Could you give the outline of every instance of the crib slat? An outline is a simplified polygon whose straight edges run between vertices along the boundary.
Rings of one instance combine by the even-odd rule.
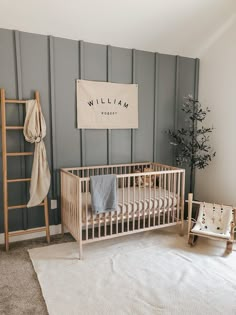
[[[81,183],[82,187],[82,192],[84,192],[84,182]],[[84,174],[85,170],[82,170],[82,178],[84,178]]]
[[[118,234],[118,211],[116,211],[116,234]]]
[[[113,224],[112,220],[113,216],[113,211],[111,211],[110,214],[110,235],[114,234],[113,233]]]
[[[118,234],[118,206],[117,209],[115,213],[116,215],[116,234]],[[118,202],[120,199],[120,195],[119,197],[120,191],[118,188],[119,188],[119,181],[117,181],[117,195],[118,193],[117,198]]]
[[[185,172],[182,172],[181,175],[182,186],[181,189],[181,219],[180,217],[181,221],[181,232],[180,232],[182,236],[184,233],[184,206],[185,190]]]
[[[151,204],[151,188],[152,190],[151,184],[151,180],[152,176],[150,174],[149,179],[149,200],[148,215],[148,227],[150,227],[150,218]]]
[[[80,259],[82,259],[82,198],[79,198],[79,227],[79,249]],[[82,189],[81,185],[81,181],[79,181],[81,180],[77,181],[77,185],[80,196],[81,196]]]
[[[73,208],[74,224],[74,233],[76,233],[77,229],[76,218],[77,214],[76,212],[76,208],[77,192],[77,187],[75,179],[73,179],[73,189],[74,187],[73,191],[74,189],[73,204]]]
[[[124,184],[125,178],[122,178],[122,234],[124,231]]]
[[[146,204],[146,175],[144,175],[144,194],[143,209],[143,228],[145,228],[145,214],[146,208],[145,210]]]
[[[128,188],[128,194],[127,198],[129,200],[127,200],[128,202],[126,214],[127,218],[127,231],[129,231],[129,212],[130,214],[129,208],[132,207],[130,203],[130,177],[128,177],[128,185],[127,190]],[[130,172],[130,168],[129,166],[129,170]]]
[[[78,196],[77,193],[78,188],[77,185],[75,177],[73,180],[74,194],[73,208],[74,216],[74,232],[77,233],[77,208],[78,204],[77,199],[78,201],[77,196]]]
[[[177,195],[177,219],[179,222],[179,214],[180,200],[180,173],[177,174],[178,178],[178,182]]]
[[[107,234],[107,214],[108,213],[104,212],[104,236],[108,235]],[[109,173],[109,169],[107,166],[106,171],[107,176]]]
[[[85,184],[85,188],[86,200],[85,198],[86,206],[85,213],[86,213],[85,217],[86,223],[86,240],[88,240],[88,181],[86,181]]]
[[[92,220],[92,238],[93,240],[95,236],[94,233],[95,229],[94,218],[94,214],[93,212],[91,216]]]
[[[163,224],[165,224],[165,218],[166,208],[165,206],[166,202],[166,175],[164,172],[164,185],[163,183],[164,191],[164,200],[163,215]],[[166,205],[167,206],[169,205]]]
[[[75,218],[74,203],[76,202],[74,201],[75,195],[75,189],[74,180],[72,179],[70,179],[68,190],[69,204],[69,212],[68,221],[71,227],[73,234],[75,233],[75,222],[74,224]]]
[[[73,203],[69,202],[69,211],[70,215],[69,220],[68,220],[72,228],[72,232],[73,230],[73,217],[72,204]],[[72,190],[70,196],[69,194],[69,199],[67,200],[71,200],[73,197],[73,187],[72,185],[71,190]],[[70,178],[69,187],[71,186],[71,181],[72,181]]]
[[[132,230],[136,229],[135,228],[135,210],[136,212],[135,208],[135,204],[136,198],[135,200],[136,195],[135,197],[136,189],[136,185],[135,181],[136,177],[133,177],[133,211],[132,226]]]
[[[120,188],[119,190],[120,185],[120,181],[117,181],[116,185],[117,185],[116,187],[118,195],[117,194],[117,198],[120,202]],[[118,223],[118,208],[119,210],[118,206],[117,209],[115,213],[116,215],[116,234],[118,234],[118,226],[119,228]],[[118,171],[119,173],[119,170]]]
[[[72,230],[74,233],[74,217],[73,206],[74,190],[73,179],[71,179],[70,181],[71,193],[70,203],[70,207],[71,217],[70,215]]]
[[[101,235],[101,220],[100,213],[97,215],[98,219],[98,236],[100,239]]]
[[[175,206],[176,190],[176,175],[174,172],[173,177],[173,196],[172,211],[172,224],[174,221],[174,212]]]
[[[140,194],[141,186],[140,188],[141,182],[141,175],[138,175],[138,229],[140,229],[140,205],[141,207],[140,198]]]
[[[64,225],[67,224],[67,215],[68,211],[66,211],[67,209],[67,199],[68,201],[67,194],[67,179],[68,181],[67,175],[66,177],[64,173],[63,175],[64,175],[63,185],[64,191],[63,196],[64,196],[63,200],[64,199],[63,205],[64,205],[63,217]]]
[[[71,201],[72,206],[73,220],[73,230],[75,234],[76,231],[76,221],[75,223],[76,218],[75,214],[76,214],[75,208],[76,198],[76,184],[73,178],[71,185],[72,184],[73,193],[72,198],[72,203]]]
[[[64,177],[65,177],[63,173],[64,172],[60,172],[61,184],[61,232],[63,236],[64,234],[64,208],[65,210],[64,202],[65,198],[64,197]]]
[[[76,204],[76,234],[78,237],[79,233],[79,213],[80,197],[79,187],[78,178],[75,183],[76,189],[76,200],[75,198]]]
[[[160,173],[159,180],[159,187],[158,191],[159,189],[159,194],[158,199],[159,197],[158,208],[158,225],[160,225],[160,209],[161,195],[162,180],[162,176]]]
[[[155,205],[157,201],[156,194],[156,187],[157,189],[156,185],[157,177],[155,173],[154,178],[154,186],[153,184],[154,188],[154,198],[153,213],[153,226],[157,225],[156,224],[156,207]]]
[[[171,178],[171,174],[167,174],[168,180],[168,207],[167,212],[168,210],[167,216],[167,220],[169,224],[170,221],[170,192]]]
[[[107,234],[107,224],[106,220],[107,216],[106,217],[106,212],[104,212],[104,236],[108,235]]]

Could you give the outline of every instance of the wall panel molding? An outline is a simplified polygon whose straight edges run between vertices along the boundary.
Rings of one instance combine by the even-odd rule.
[[[111,73],[111,77],[110,81],[116,83],[123,83],[132,84],[132,50],[124,48],[111,47],[111,66],[112,72],[108,69]],[[113,129],[111,135],[111,164],[127,163],[131,162],[131,129]]]
[[[112,76],[112,48],[109,44],[107,47],[107,82],[111,82]],[[112,131],[113,130],[109,129],[107,131],[107,164],[112,164]]]
[[[16,64],[16,68],[17,86],[17,90],[18,98],[21,99],[23,98],[22,91],[22,76],[21,63],[21,59],[20,42],[20,32],[18,31],[14,31],[15,46]]]
[[[155,53],[155,84],[154,107],[154,113],[153,117],[154,119],[153,138],[153,161],[156,162],[157,160],[157,134],[158,116],[158,111],[159,103],[158,105],[159,95],[159,53]]]
[[[194,95],[193,95],[195,100],[198,99],[199,91],[199,75],[200,61],[197,57],[195,60],[195,69],[194,86]],[[192,190],[193,188],[193,194],[195,190],[195,187],[196,171],[194,168],[193,175],[193,185]],[[197,125],[196,123],[196,127],[197,129]]]
[[[56,114],[55,93],[55,74],[54,53],[54,39],[53,35],[48,37],[49,43],[49,73],[50,91],[49,89],[50,97],[50,110],[51,132],[51,153],[52,159],[51,163],[52,167],[51,171],[52,193],[52,197],[56,199],[57,193],[57,189],[59,186],[58,184],[59,180],[58,175],[59,175],[57,170],[58,168],[56,150],[57,141],[56,132]],[[54,209],[54,223],[58,225],[58,209]]]
[[[79,41],[79,79],[83,80],[85,75],[84,66],[84,43],[83,41]],[[85,131],[86,130],[82,129],[80,131],[80,138],[81,148],[80,146],[81,152],[81,166],[85,166],[86,164],[86,150],[85,143],[86,145],[85,136]]]
[[[21,58],[20,37],[20,32],[18,31],[14,31],[15,48],[16,66],[16,71],[17,91],[17,95],[18,99],[23,99],[22,84],[22,71]],[[19,213],[21,213],[22,217],[23,224],[23,228],[26,229],[28,228],[28,209],[18,209]],[[27,158],[23,157],[20,159],[21,171],[21,176],[22,178],[26,177],[26,159]],[[22,106],[25,106],[23,105],[19,105],[18,108],[18,117],[19,125],[22,125],[24,121],[24,111]],[[24,203],[24,198],[23,196],[27,194],[27,183],[22,183],[20,186],[20,193],[22,197],[21,200],[21,204]],[[19,132],[19,137],[20,151],[25,151],[25,143],[22,136],[21,136]]]
[[[132,49],[132,83],[135,84],[136,82],[136,50],[134,49]],[[135,129],[131,129],[131,163],[135,162]]]
[[[179,83],[180,61],[180,57],[178,56],[176,56],[176,64],[175,81],[175,105],[174,122],[174,128],[176,132],[178,128],[178,115],[179,97]]]
[[[198,99],[199,91],[199,77],[200,65],[200,61],[197,57],[195,60],[195,81],[194,94],[194,98],[197,99]]]
[[[54,38],[51,36],[49,36],[49,67],[50,87],[50,112],[51,128],[52,132],[51,133],[52,153],[52,170],[58,169],[57,168],[57,158],[55,150],[55,146],[57,145],[56,130],[56,125],[55,114],[56,110],[55,101],[55,75],[54,54]],[[52,186],[53,198],[56,194],[56,186],[57,188],[56,179],[56,173],[55,175],[53,171],[52,176]]]

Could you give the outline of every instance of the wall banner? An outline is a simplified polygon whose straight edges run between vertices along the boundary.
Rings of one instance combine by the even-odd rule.
[[[77,80],[77,128],[82,129],[125,129],[138,128],[138,84],[119,84],[115,83],[81,80]]]

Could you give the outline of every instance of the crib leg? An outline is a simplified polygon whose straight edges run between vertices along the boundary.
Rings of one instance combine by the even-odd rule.
[[[195,246],[197,241],[198,237],[197,235],[191,235],[193,234],[189,235],[188,242],[188,243],[191,247]]]
[[[184,236],[184,223],[183,221],[180,225],[180,229],[179,234],[180,236]]]
[[[226,254],[231,254],[232,252],[233,246],[233,242],[231,241],[227,241],[226,248]]]
[[[83,242],[79,241],[79,259],[82,260],[83,258],[83,254],[82,243]]]

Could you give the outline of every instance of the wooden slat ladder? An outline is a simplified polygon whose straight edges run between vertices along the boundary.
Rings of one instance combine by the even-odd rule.
[[[0,88],[1,104],[1,111],[2,133],[2,154],[3,176],[3,195],[4,217],[4,223],[5,245],[6,251],[10,250],[9,249],[9,238],[15,236],[45,231],[46,233],[47,242],[50,243],[49,221],[48,210],[48,203],[47,196],[44,200],[39,206],[44,206],[45,226],[41,227],[24,230],[9,232],[9,228],[8,211],[12,209],[20,209],[28,207],[26,204],[21,205],[9,206],[8,203],[8,184],[20,182],[29,182],[32,178],[27,178],[7,179],[7,157],[26,156],[32,156],[34,152],[15,152],[11,153],[7,152],[7,145],[6,130],[23,130],[23,126],[6,126],[6,104],[26,104],[27,100],[23,100],[5,99],[5,90]],[[35,93],[35,99],[37,100],[38,106],[40,106],[39,97],[39,93],[37,90]],[[39,107],[40,113],[42,109]]]

